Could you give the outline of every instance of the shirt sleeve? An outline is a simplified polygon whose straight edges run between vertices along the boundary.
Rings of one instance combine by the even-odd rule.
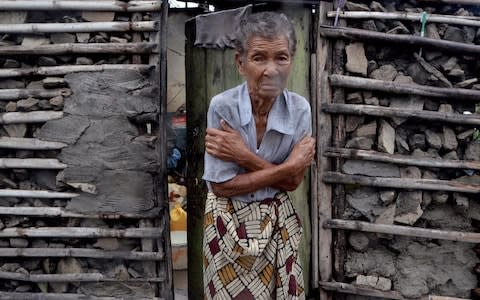
[[[306,103],[302,108],[299,114],[298,120],[297,127],[295,131],[294,141],[294,145],[296,144],[302,139],[306,136],[311,136],[312,132],[312,122],[311,109],[309,104],[306,99],[305,101]]]
[[[241,168],[235,163],[231,162],[224,161],[214,157],[206,152],[205,151],[204,162],[204,169],[203,180],[207,181],[208,186],[210,187],[209,182],[219,183],[227,181],[235,177],[239,173]],[[207,115],[207,128],[221,128],[220,122],[221,118],[220,114],[218,112],[218,101],[214,98],[211,102]],[[224,120],[228,122],[229,120]]]

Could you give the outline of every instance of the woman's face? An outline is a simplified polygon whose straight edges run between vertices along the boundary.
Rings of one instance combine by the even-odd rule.
[[[255,97],[259,97],[265,99],[270,99],[275,98],[281,94],[286,85],[291,68],[292,62],[292,58],[289,49],[288,39],[283,35],[273,39],[269,39],[253,36],[248,39],[246,55],[236,54],[236,60],[239,71],[246,79],[250,95]]]

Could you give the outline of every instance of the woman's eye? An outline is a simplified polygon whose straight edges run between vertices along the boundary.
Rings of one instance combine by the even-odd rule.
[[[259,56],[254,56],[253,59],[254,62],[262,62],[263,61],[263,57]]]

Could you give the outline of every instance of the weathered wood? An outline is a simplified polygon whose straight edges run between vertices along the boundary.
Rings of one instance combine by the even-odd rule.
[[[388,81],[341,75],[330,75],[330,81],[331,85],[337,87],[342,87],[356,89],[378,91],[397,94],[402,94],[415,95],[436,98],[443,98],[447,100],[454,101],[462,100],[467,101],[471,101],[476,103],[480,101],[480,91],[476,90],[457,88],[444,88],[427,86],[415,84],[406,84],[396,83]]]
[[[87,300],[85,299],[94,300],[164,300],[163,298],[151,297],[146,298],[142,297],[134,296],[136,297],[123,296],[123,294],[121,298],[115,297],[99,297],[88,295],[83,294],[61,293],[32,293],[10,292],[0,292],[0,300],[13,300],[11,299],[20,300],[82,300]]]
[[[67,199],[79,196],[75,193],[54,192],[50,191],[36,190],[26,190],[6,189],[0,189],[0,197],[6,197],[29,198],[52,199]]]
[[[32,138],[26,138],[4,137],[0,137],[0,148],[11,149],[15,149],[38,150],[56,150],[61,149],[67,146],[67,144],[60,142],[43,141],[38,139]]]
[[[35,111],[33,112],[18,112],[0,113],[0,124],[7,124],[28,123],[39,123],[48,121],[63,118],[63,111]]]
[[[404,297],[398,292],[396,291],[385,291],[377,290],[370,288],[359,286],[354,285],[341,282],[323,282],[323,281],[319,283],[322,289],[323,289],[340,293],[351,294],[361,296],[382,298],[385,299],[408,300]]]
[[[142,42],[142,34],[138,32],[134,32],[133,34],[132,32],[132,42],[136,43],[141,42]],[[142,20],[142,14],[140,13],[134,13],[133,15],[132,13],[131,20],[133,22],[137,22]],[[141,64],[141,56],[139,55],[133,55],[132,58],[132,63],[135,64]]]
[[[64,274],[27,274],[12,272],[8,272],[0,271],[0,279],[24,281],[39,283],[44,282],[161,282],[165,280],[165,277],[137,278],[121,279],[113,278],[109,278],[100,273],[86,273]]]
[[[381,117],[387,117],[410,118],[420,120],[433,121],[466,125],[480,125],[480,116],[475,114],[467,115],[451,113],[437,112],[422,110],[408,110],[401,108],[395,108],[378,106],[346,104],[330,104],[322,106],[325,112],[336,114],[340,114],[363,115]]]
[[[396,44],[402,44],[420,47],[425,47],[456,53],[480,55],[480,45],[469,44],[444,40],[440,40],[407,34],[391,34],[371,31],[367,30],[352,28],[325,26],[320,26],[319,30],[321,35],[328,38],[338,38],[350,40],[356,40]]]
[[[469,232],[451,231],[433,229],[429,229],[398,225],[378,224],[360,221],[348,220],[333,219],[331,220],[327,220],[323,225],[328,228],[359,231],[406,236],[429,239],[437,239],[446,240],[469,243],[480,243],[480,233]]]
[[[469,5],[477,5],[479,4],[478,0],[421,0],[419,1],[430,2],[443,3],[450,4]]]
[[[63,75],[71,73],[82,72],[96,72],[108,70],[134,70],[139,72],[145,74],[156,68],[154,66],[142,64],[104,64],[102,65],[81,65],[59,66],[45,67],[23,68],[0,69],[0,78],[20,77],[27,76],[44,76]]]
[[[331,62],[332,46],[330,41],[322,37],[318,29],[324,26],[320,20],[317,30],[317,47],[316,51],[317,61],[317,94],[319,106],[317,109],[317,124],[313,124],[317,127],[317,145],[316,166],[317,178],[321,179],[331,168],[329,159],[323,155],[326,148],[330,145],[332,137],[332,124],[330,115],[325,113],[321,108],[321,105],[332,103],[332,92],[328,80],[328,76],[332,71],[332,60]],[[319,242],[318,259],[319,263],[318,270],[319,279],[322,281],[329,281],[332,279],[333,259],[332,254],[332,231],[320,225],[325,221],[332,218],[332,186],[319,179],[317,187],[318,207],[312,209],[318,209],[319,225]],[[332,3],[320,1],[319,13],[322,18],[326,18],[326,13],[333,8]],[[333,298],[331,294],[320,289],[320,300],[329,300]]]
[[[29,158],[25,159],[7,158],[0,158],[0,169],[16,168],[25,169],[64,169],[68,166],[62,163],[56,159],[51,159]]]
[[[323,176],[323,180],[328,183],[347,184],[354,185],[378,187],[383,187],[403,189],[418,189],[423,190],[444,191],[468,193],[480,193],[480,185],[475,185],[465,184],[460,182],[444,180],[424,179],[397,178],[379,177],[373,177],[358,175],[347,175],[335,172],[329,172]]]
[[[412,21],[421,22],[422,13],[404,12],[389,12],[357,11],[344,11],[339,14],[339,18],[352,19],[366,19],[389,20],[405,20]],[[443,23],[447,24],[480,27],[480,18],[477,17],[465,16],[443,15],[435,14],[428,14],[428,23]],[[336,16],[336,11],[328,11],[328,17],[332,18]]]
[[[19,46],[6,46],[0,47],[0,55],[54,55],[77,54],[125,54],[148,53],[154,53],[156,45],[153,43],[143,43],[93,43],[83,44],[79,43],[57,44],[41,45],[33,47]]]
[[[95,249],[73,248],[66,248],[62,249],[54,248],[0,248],[0,257],[75,257],[86,258],[109,259],[114,259],[137,260],[143,261],[152,260],[163,260],[163,253],[159,252],[150,252],[128,251],[107,251]]]
[[[68,23],[36,23],[14,24],[0,24],[0,33],[17,34],[59,33],[102,32],[127,32],[132,31],[136,32],[147,31],[153,31],[157,30],[157,23],[153,21],[140,21],[136,22],[90,22]],[[106,45],[117,45],[115,44],[109,43]]]
[[[160,208],[153,209],[146,212],[138,213],[124,213],[120,212],[112,213],[106,213],[88,214],[72,212],[60,207],[0,207],[0,215],[32,216],[33,217],[49,217],[54,218],[58,217],[69,218],[79,218],[102,219],[112,219],[110,220],[127,219],[154,218],[158,217],[160,212]]]
[[[83,227],[43,227],[39,228],[6,228],[0,231],[0,237],[4,238],[7,237],[16,237],[39,238],[51,237],[60,238],[96,238],[105,237],[128,238],[160,238],[164,236],[163,228],[138,228],[116,229],[103,228]]]
[[[160,9],[162,1],[156,0],[146,1],[148,0],[133,0],[126,2],[115,0],[89,1],[55,0],[17,0],[13,1],[9,0],[0,0],[0,6],[1,10],[18,10],[25,11],[36,10],[34,11],[42,10],[46,11],[63,10],[99,11],[128,12],[139,12],[156,11]]]
[[[39,98],[52,98],[60,95],[67,96],[71,94],[71,89],[62,89],[0,89],[0,101],[9,101],[28,98],[30,97]]]
[[[409,155],[391,154],[372,151],[352,149],[338,148],[327,148],[324,155],[328,157],[336,157],[349,158],[349,159],[373,161],[398,164],[416,166],[436,168],[468,169],[475,170],[480,170],[480,162],[476,161],[454,160],[450,160],[424,157],[424,158],[413,157]]]

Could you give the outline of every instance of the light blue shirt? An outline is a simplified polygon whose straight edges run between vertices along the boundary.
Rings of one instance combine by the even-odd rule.
[[[285,161],[295,145],[304,137],[311,134],[311,110],[308,101],[303,97],[285,89],[281,95],[277,97],[269,113],[266,130],[258,150],[255,121],[252,112],[251,102],[246,83],[243,84],[212,97],[207,116],[207,127],[221,129],[220,120],[225,120],[227,124],[238,131],[249,149],[265,160],[275,164],[280,164]],[[203,180],[207,181],[208,189],[212,192],[210,182],[219,183],[225,182],[247,171],[235,163],[221,160],[214,157],[205,152],[205,159]],[[268,186],[255,192],[230,197],[233,199],[247,202],[260,201],[266,198],[272,198],[279,190]]]

